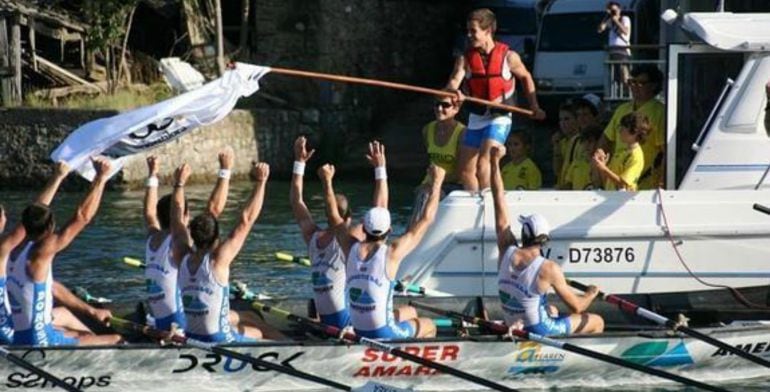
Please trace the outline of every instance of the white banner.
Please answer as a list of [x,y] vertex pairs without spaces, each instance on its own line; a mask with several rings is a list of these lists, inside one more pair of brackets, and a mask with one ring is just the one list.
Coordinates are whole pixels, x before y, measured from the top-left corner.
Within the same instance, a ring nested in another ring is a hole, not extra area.
[[113,160],[112,176],[122,168],[125,158],[130,155],[146,151],[176,138],[199,126],[211,124],[224,118],[233,108],[239,98],[251,95],[259,89],[259,79],[271,70],[270,68],[237,62],[235,68],[225,72],[223,76],[208,83],[197,89],[149,106],[136,109],[107,118],[91,121],[74,130],[51,155],[53,162],[64,161],[86,179],[91,180],[95,174],[89,160],[92,156],[103,155]]

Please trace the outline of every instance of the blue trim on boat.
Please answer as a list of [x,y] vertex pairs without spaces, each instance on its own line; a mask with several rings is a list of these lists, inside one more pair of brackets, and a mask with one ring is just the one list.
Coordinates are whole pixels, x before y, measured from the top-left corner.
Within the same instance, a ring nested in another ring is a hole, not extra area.
[[[686,272],[645,272],[643,273],[630,271],[614,272],[599,271],[593,272],[579,272],[564,272],[567,277],[604,277],[625,278],[648,277],[667,278],[690,277],[690,274]],[[766,278],[770,277],[770,271],[756,272],[696,272],[693,273],[699,277],[708,278]],[[482,276],[482,272],[470,271],[435,271],[431,276],[438,277],[453,277],[457,278],[466,277],[478,277]],[[486,272],[486,277],[496,277],[498,272]]]
[[735,172],[758,171],[763,172],[768,169],[768,164],[733,164],[711,165],[706,164],[702,165],[696,165],[694,172]]

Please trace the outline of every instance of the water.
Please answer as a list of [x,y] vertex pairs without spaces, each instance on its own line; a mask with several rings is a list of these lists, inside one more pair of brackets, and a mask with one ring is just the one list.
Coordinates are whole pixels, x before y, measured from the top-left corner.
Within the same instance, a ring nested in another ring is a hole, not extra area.
[[[58,256],[54,264],[54,277],[70,287],[83,286],[92,294],[105,297],[121,302],[132,302],[144,297],[144,282],[142,270],[122,264],[122,257],[127,256],[143,259],[145,236],[142,208],[143,191],[119,192],[106,192],[103,202],[95,220],[67,249]],[[247,282],[252,290],[274,296],[292,296],[309,297],[311,293],[307,267],[278,261],[273,257],[276,250],[288,251],[295,255],[305,255],[306,248],[293,217],[288,201],[289,182],[271,181],[268,186],[265,203],[261,214],[233,267],[232,278]],[[395,234],[402,233],[410,216],[413,192],[411,184],[390,183],[390,204]],[[359,219],[371,203],[373,186],[371,182],[338,181],[335,185],[336,190],[349,196],[355,219]],[[250,182],[232,184],[228,205],[221,218],[222,236],[227,234],[251,190]],[[18,218],[21,210],[34,196],[35,192],[0,190],[0,202],[6,207],[10,227]],[[696,389],[669,385],[664,387],[633,385],[605,387],[590,382],[590,386],[560,389],[571,392],[581,392],[602,390],[660,392],[667,391],[692,391]],[[66,222],[83,196],[82,192],[67,193],[61,192],[54,201],[53,206],[59,224]],[[313,216],[322,226],[325,222],[320,184],[315,180],[305,184],[305,200]],[[186,190],[193,215],[203,211],[212,186],[189,186]],[[764,391],[770,389],[769,380],[754,379],[737,384],[723,385],[728,389],[738,391]],[[163,187],[161,194],[171,190]]]
[[[54,277],[70,287],[83,286],[93,295],[110,298],[116,301],[135,301],[144,295],[143,271],[122,264],[124,255],[144,260],[144,245],[146,233],[142,211],[143,190],[124,192],[107,192],[95,219],[68,248],[54,260]],[[275,296],[311,296],[308,268],[294,264],[277,261],[274,256],[275,251],[288,251],[295,255],[306,255],[306,248],[292,214],[288,200],[289,182],[271,181],[268,185],[264,208],[232,268],[232,278],[247,282],[253,291]],[[390,205],[395,233],[402,232],[410,216],[413,191],[410,185],[390,184]],[[346,182],[335,183],[335,190],[348,195],[355,218],[359,219],[371,205],[373,182]],[[233,183],[225,211],[221,217],[221,235],[227,235],[252,189],[250,182]],[[1,190],[0,202],[5,206],[9,220],[8,229],[17,221],[22,210],[35,196],[34,192]],[[53,203],[57,224],[62,226],[71,216],[85,192],[60,192]],[[309,180],[305,186],[305,201],[317,223],[324,227],[325,221],[320,183]],[[186,190],[192,215],[202,212],[213,186],[188,186]],[[161,195],[171,190],[161,187]]]

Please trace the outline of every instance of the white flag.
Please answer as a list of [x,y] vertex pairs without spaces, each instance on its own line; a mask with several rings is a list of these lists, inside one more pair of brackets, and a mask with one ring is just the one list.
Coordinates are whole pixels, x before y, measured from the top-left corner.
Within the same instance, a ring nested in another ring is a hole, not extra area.
[[71,133],[51,155],[53,162],[64,161],[81,175],[90,181],[95,174],[89,160],[91,156],[104,155],[113,161],[113,170],[109,177],[121,170],[126,156],[146,151],[176,138],[199,126],[211,124],[224,118],[233,108],[239,98],[251,95],[259,89],[258,80],[270,71],[269,67],[258,66],[237,62],[235,68],[226,71],[223,76],[204,85],[199,88],[158,103],[119,114],[112,117],[95,120],[81,126]]

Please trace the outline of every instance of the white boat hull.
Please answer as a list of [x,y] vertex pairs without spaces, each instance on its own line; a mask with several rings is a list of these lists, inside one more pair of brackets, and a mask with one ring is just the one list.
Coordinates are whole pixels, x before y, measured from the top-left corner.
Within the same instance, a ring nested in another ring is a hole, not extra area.
[[[153,391],[314,390],[325,389],[313,383],[252,366],[244,363],[192,348],[145,346],[98,348],[12,349],[14,353],[79,387],[94,391]],[[514,388],[583,386],[604,387],[628,385],[658,385],[670,382],[552,348],[525,342],[503,342],[496,339],[487,341],[454,340],[398,343],[399,348]],[[422,390],[473,390],[478,386],[363,346],[325,343],[299,345],[261,344],[234,348],[266,360],[274,361],[351,386],[360,386],[371,380],[392,386]],[[570,343],[619,357],[660,368],[708,383],[741,382],[751,378],[764,377],[764,381],[748,381],[768,384],[770,370],[698,341],[663,335],[653,338],[627,334],[569,338]],[[770,359],[770,327],[754,326],[708,331],[714,337]],[[36,376],[0,361],[0,383],[4,390],[36,390],[50,386]]]

